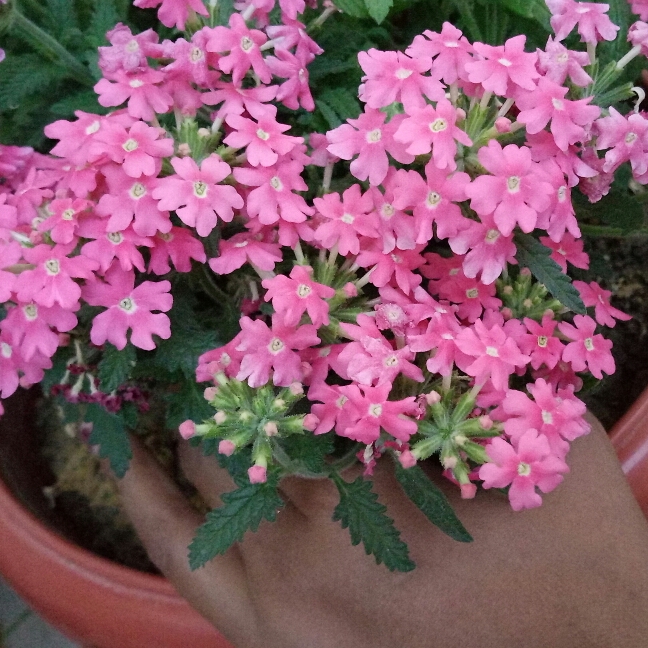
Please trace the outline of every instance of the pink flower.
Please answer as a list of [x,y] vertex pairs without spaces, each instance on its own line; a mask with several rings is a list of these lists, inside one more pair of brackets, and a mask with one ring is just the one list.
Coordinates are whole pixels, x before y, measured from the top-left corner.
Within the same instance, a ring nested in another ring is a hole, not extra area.
[[540,242],[544,245],[552,250],[551,257],[562,269],[566,274],[567,268],[567,262],[571,263],[574,267],[585,269],[589,269],[589,256],[583,250],[583,241],[577,239],[571,234],[565,233],[560,242],[554,242],[550,237],[540,237]]
[[436,101],[444,98],[444,90],[442,85],[437,79],[422,75],[430,68],[430,58],[410,58],[407,54],[392,51],[384,52],[372,48],[358,54],[358,61],[365,74],[359,89],[360,100],[367,103],[368,108],[379,109],[398,101],[402,103],[407,113],[424,107],[426,103],[424,96],[431,100]]
[[540,76],[535,67],[537,53],[524,53],[524,47],[526,40],[526,35],[520,35],[507,40],[504,45],[495,47],[481,43],[475,43],[473,47],[478,54],[482,56],[484,60],[476,60],[465,65],[469,80],[473,83],[480,83],[485,90],[501,96],[510,96],[517,89],[533,90],[536,85],[535,80]]
[[538,213],[548,208],[553,188],[549,183],[538,180],[536,163],[532,162],[530,150],[526,147],[521,147],[511,144],[503,148],[496,140],[490,140],[488,145],[481,148],[478,153],[479,163],[494,176],[480,175],[466,188],[466,195],[471,198],[471,206],[481,217],[494,213],[494,221],[504,236],[509,236],[517,223],[524,232],[531,232],[535,229]]
[[546,365],[549,369],[553,369],[562,357],[563,346],[559,338],[555,337],[554,333],[557,323],[553,318],[553,313],[549,312],[543,316],[541,324],[529,318],[524,318],[524,323],[529,333],[521,338],[518,343],[522,352],[530,356],[531,360],[531,365],[534,369],[538,369],[542,364]]
[[0,333],[0,397],[7,398],[15,392],[19,385],[19,372],[25,364],[23,359],[18,349],[13,347],[9,335],[5,330]]
[[38,225],[38,231],[49,231],[53,242],[65,244],[70,243],[74,240],[76,230],[78,226],[78,217],[92,205],[89,201],[77,199],[77,201],[68,198],[53,200],[46,208],[52,214]]
[[162,276],[171,270],[169,263],[169,258],[178,272],[191,272],[191,259],[195,260],[199,263],[206,263],[206,256],[203,244],[190,233],[185,227],[173,227],[168,233],[158,233],[153,240],[154,244],[150,251],[149,271]]
[[340,253],[344,256],[351,254],[358,255],[360,248],[359,236],[374,238],[378,236],[376,215],[372,210],[373,205],[370,194],[361,195],[360,185],[354,185],[345,191],[342,197],[337,193],[329,193],[320,198],[314,198],[315,207],[324,219],[329,219],[319,225],[315,233],[315,237],[327,250],[337,245]]
[[489,330],[479,318],[472,327],[464,329],[456,338],[456,345],[463,353],[476,359],[465,367],[460,367],[469,375],[475,377],[478,383],[483,383],[489,377],[495,389],[507,390],[509,376],[515,371],[516,367],[524,367],[530,360],[529,356],[521,353],[515,340],[507,335],[501,326],[494,324]]
[[332,298],[335,294],[335,289],[312,280],[312,268],[296,265],[292,270],[289,277],[282,275],[277,275],[271,279],[262,280],[262,285],[267,291],[264,297],[265,301],[271,301],[276,312],[282,315],[284,322],[287,326],[296,326],[306,311],[314,326],[318,328],[329,323],[329,306],[326,300]]
[[407,441],[418,429],[417,423],[406,415],[414,415],[418,409],[413,396],[399,401],[391,401],[387,400],[392,387],[391,383],[384,383],[375,387],[351,385],[341,387],[340,391],[349,399],[345,406],[348,412],[348,424],[343,426],[338,422],[336,429],[337,434],[368,444],[379,439],[381,427],[394,437],[400,440]]
[[159,20],[167,27],[176,27],[181,30],[185,30],[185,24],[192,11],[203,16],[210,15],[201,0],[134,0],[134,6],[142,8],[154,8],[161,4],[158,13]]
[[584,141],[589,138],[587,130],[600,113],[600,107],[588,105],[593,97],[575,101],[571,101],[564,98],[568,91],[566,87],[561,86],[543,77],[539,82],[537,89],[528,93],[521,93],[516,102],[521,111],[518,117],[518,121],[526,125],[527,130],[531,135],[540,132],[551,121],[550,129],[558,147],[565,152],[569,145]]
[[408,145],[407,152],[414,155],[426,154],[432,152],[432,157],[436,166],[441,169],[447,168],[451,171],[456,168],[455,156],[457,151],[456,141],[466,146],[471,146],[472,142],[465,132],[456,126],[457,111],[447,99],[437,101],[436,109],[429,105],[422,109],[415,110],[403,121],[394,135],[394,140]]
[[252,68],[261,81],[265,84],[269,84],[272,79],[272,74],[264,59],[260,48],[268,39],[262,31],[248,28],[242,16],[235,12],[231,15],[229,22],[230,27],[219,26],[212,29],[206,48],[209,52],[230,53],[219,58],[219,68],[227,74],[232,74],[233,83],[238,86],[248,70]]
[[612,374],[615,370],[615,361],[610,351],[613,341],[605,339],[601,334],[594,334],[596,323],[590,316],[574,315],[574,326],[566,322],[559,323],[558,327],[561,333],[572,341],[564,349],[562,359],[566,362],[570,362],[575,372],[583,371],[587,368],[599,381],[603,377],[602,373]]
[[390,254],[385,254],[381,246],[376,242],[370,247],[359,252],[356,262],[360,267],[372,267],[370,281],[375,287],[383,287],[389,283],[396,284],[406,295],[420,284],[422,279],[420,275],[413,271],[425,263],[425,259],[420,254],[421,245],[418,250],[393,250]]
[[491,440],[486,447],[486,452],[492,461],[481,466],[479,470],[479,479],[483,480],[483,488],[503,488],[510,485],[509,500],[512,508],[517,511],[540,506],[542,502],[540,495],[536,491],[536,486],[544,493],[552,491],[563,479],[562,474],[570,470],[563,460],[556,456],[552,455],[546,438],[533,429],[529,429],[513,446],[503,439],[498,437]]
[[50,309],[55,303],[65,309],[74,311],[78,309],[78,301],[81,295],[81,288],[72,278],[80,278],[90,279],[99,266],[97,262],[82,255],[71,258],[67,256],[75,249],[75,242],[65,245],[57,245],[53,247],[46,245],[38,245],[31,249],[24,249],[23,255],[26,262],[34,265],[35,269],[25,270],[19,275],[16,281],[15,288],[19,301],[27,303],[33,301],[42,306]]
[[631,11],[636,14],[640,17],[642,21],[648,20],[648,0],[630,0]]
[[633,318],[632,317],[613,307],[610,303],[611,291],[604,290],[597,283],[593,281],[588,284],[582,281],[573,281],[573,285],[579,291],[582,301],[586,307],[595,307],[595,319],[601,325],[611,327],[615,326],[615,320],[627,321]]
[[310,56],[306,59],[300,58],[283,49],[275,49],[275,56],[266,58],[266,64],[274,76],[287,79],[277,90],[276,100],[281,102],[287,107],[296,111],[300,105],[307,111],[315,110],[315,104],[310,91],[307,65],[311,60]]
[[238,380],[248,379],[249,387],[260,387],[270,380],[270,372],[273,371],[273,383],[278,386],[287,386],[294,382],[301,382],[304,377],[300,355],[296,351],[306,349],[319,343],[315,326],[307,325],[297,327],[285,325],[276,313],[272,318],[272,327],[270,328],[261,320],[251,320],[248,316],[240,319],[241,331],[236,349],[243,354],[240,369],[237,375]]
[[227,115],[226,121],[234,130],[223,140],[225,144],[237,148],[246,147],[246,156],[249,163],[253,166],[272,166],[277,162],[279,155],[286,155],[297,145],[303,143],[303,138],[284,135],[285,131],[289,130],[290,126],[282,124],[276,121],[277,107],[270,105],[258,108],[250,106],[248,110],[256,122],[239,115]]
[[111,47],[98,47],[99,59],[98,64],[102,72],[110,74],[120,70],[128,72],[137,72],[145,70],[148,66],[147,56],[158,57],[163,54],[163,47],[158,44],[158,35],[151,29],[134,35],[129,27],[119,22],[114,28],[106,33],[106,37],[111,44]]
[[169,281],[152,282],[145,281],[135,288],[135,277],[133,272],[125,272],[118,265],[114,265],[105,275],[107,284],[97,279],[86,284],[83,291],[83,297],[90,305],[108,308],[94,318],[90,334],[90,338],[93,344],[100,345],[108,341],[121,351],[127,344],[126,332],[131,329],[130,341],[134,346],[151,351],[156,345],[152,336],[157,335],[163,339],[168,339],[171,334],[169,317],[163,313],[169,311],[174,301],[170,293],[171,285]]
[[467,74],[465,68],[466,64],[473,61],[472,54],[473,50],[472,46],[459,30],[449,22],[444,22],[440,33],[427,30],[415,37],[412,43],[406,50],[406,54],[414,58],[435,57],[432,65],[431,72],[433,77],[442,79],[446,84],[456,83],[460,79],[467,79]]
[[219,244],[220,256],[209,260],[210,267],[216,274],[228,274],[241,267],[248,262],[262,270],[273,270],[276,264],[282,260],[281,248],[277,244],[263,241],[261,237],[256,237],[248,233],[239,233],[226,240],[222,239]]
[[585,87],[594,81],[582,68],[590,64],[588,53],[569,50],[557,40],[555,42],[550,35],[544,51],[538,50],[540,72],[544,72],[546,78],[562,86],[568,76],[575,85]]
[[261,86],[250,88],[241,88],[234,85],[230,82],[221,81],[213,84],[214,89],[202,94],[202,102],[208,105],[215,105],[220,104],[220,108],[212,118],[224,119],[228,114],[235,114],[239,115],[246,111],[257,110],[263,110],[263,105],[275,98],[277,91],[277,86]]
[[598,133],[596,144],[597,150],[610,149],[606,153],[603,168],[604,172],[614,172],[623,162],[630,161],[634,177],[643,176],[648,170],[648,120],[639,113],[631,113],[626,116],[621,115],[614,107],[610,105],[609,116],[596,120],[596,126]]
[[369,108],[356,119],[348,119],[347,123],[327,133],[327,138],[330,143],[327,149],[330,153],[339,158],[352,161],[350,167],[351,173],[358,179],[363,181],[368,179],[371,185],[375,186],[381,184],[387,175],[389,168],[388,152],[397,162],[408,164],[414,161],[414,155],[406,152],[404,144],[394,140],[394,135],[403,119],[395,117],[385,125],[386,114],[380,111]]
[[596,2],[592,3],[570,0],[546,0],[547,5],[552,14],[550,22],[556,34],[556,40],[563,41],[577,25],[582,42],[594,44],[601,40],[611,41],[615,39],[619,27],[613,24],[607,14],[610,5]]
[[230,167],[217,154],[213,153],[203,160],[200,169],[192,157],[172,158],[171,163],[177,175],[159,179],[159,185],[152,193],[153,198],[159,200],[159,208],[165,210],[175,210],[179,218],[188,226],[195,227],[199,236],[205,237],[213,230],[217,223],[217,216],[227,223],[233,219],[234,209],[243,208],[243,200],[234,187],[218,184],[232,173]]
[[172,107],[173,99],[160,85],[165,79],[164,73],[151,69],[142,72],[130,73],[120,70],[111,75],[113,80],[103,78],[93,87],[98,96],[98,103],[105,107],[114,107],[119,106],[128,100],[127,111],[133,118],[152,121],[156,115],[165,113]]
[[12,241],[6,243],[0,239],[0,303],[3,303],[11,299],[17,277],[13,272],[3,270],[3,268],[9,268],[20,261],[22,257],[22,249],[19,243]]

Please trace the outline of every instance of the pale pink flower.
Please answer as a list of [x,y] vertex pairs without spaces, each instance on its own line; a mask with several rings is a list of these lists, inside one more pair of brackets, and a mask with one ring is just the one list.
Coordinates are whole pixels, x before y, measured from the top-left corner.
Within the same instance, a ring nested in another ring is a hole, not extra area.
[[471,146],[472,142],[466,133],[455,125],[458,114],[451,102],[446,99],[438,100],[436,108],[429,105],[422,109],[415,110],[403,121],[394,135],[395,140],[408,145],[407,152],[416,155],[431,153],[436,166],[441,169],[447,168],[451,171],[456,168],[455,156],[457,151],[457,141],[465,146]]
[[553,188],[549,183],[538,180],[536,163],[532,162],[530,149],[510,144],[503,148],[496,140],[490,140],[488,145],[481,148],[478,153],[478,159],[482,166],[494,176],[480,175],[466,188],[466,194],[471,200],[471,207],[482,217],[493,213],[495,223],[504,236],[509,236],[517,223],[524,232],[531,232],[535,229],[538,213],[548,208]]
[[574,237],[580,237],[581,233],[575,213],[571,198],[571,190],[565,180],[565,175],[557,163],[553,160],[546,160],[540,164],[545,179],[553,186],[554,190],[550,206],[545,213],[539,216],[537,224],[538,228],[546,230],[552,240],[560,242],[568,230]]
[[287,80],[278,87],[276,100],[281,102],[287,107],[296,111],[300,105],[307,111],[313,111],[316,107],[310,91],[307,65],[312,61],[311,55],[306,59],[300,58],[285,50],[275,48],[275,57],[268,57],[265,62],[273,75]]
[[472,54],[473,49],[468,40],[463,36],[462,32],[449,22],[444,22],[440,33],[427,30],[415,37],[411,45],[407,49],[405,53],[415,59],[429,57],[434,58],[431,71],[433,77],[442,79],[446,84],[452,84],[461,79],[466,80],[467,76],[465,65],[473,60]]
[[607,14],[610,5],[596,2],[592,3],[571,0],[545,0],[548,7],[552,14],[550,22],[556,34],[556,40],[561,41],[565,39],[577,25],[582,42],[594,44],[602,40],[611,41],[615,39],[619,27],[613,24]]
[[173,57],[174,61],[163,68],[167,79],[185,79],[203,87],[211,88],[213,84],[217,82],[220,74],[214,70],[218,67],[218,55],[205,50],[209,35],[208,29],[204,28],[192,35],[190,42],[181,37],[174,42],[165,42],[168,46],[167,56]]
[[229,28],[223,26],[213,27],[206,49],[211,52],[230,53],[219,59],[219,68],[227,74],[232,74],[232,79],[235,85],[240,85],[241,81],[251,67],[264,84],[269,84],[272,79],[272,74],[265,61],[260,47],[267,41],[266,35],[261,31],[248,28],[242,16],[236,12],[231,15],[229,22]]
[[[136,347],[150,351],[156,347],[153,334],[167,340],[171,334],[169,317],[163,314],[171,309],[173,299],[170,293],[171,285],[169,281],[151,282],[146,280],[135,288],[135,277],[133,272],[125,272],[116,264],[105,274],[106,284],[97,278],[83,286],[83,297],[90,305],[108,308],[94,318],[89,337],[94,344],[101,345],[108,341],[121,351],[127,344],[127,330],[131,330],[130,342]],[[163,311],[156,314],[152,311]]]
[[615,326],[615,320],[627,321],[633,318],[610,304],[611,291],[602,289],[600,285],[593,281],[588,284],[582,281],[573,281],[574,287],[579,291],[582,301],[586,307],[595,307],[595,319],[601,325],[611,327]]
[[248,107],[250,114],[256,121],[237,115],[227,115],[226,121],[234,130],[223,140],[225,144],[237,148],[245,147],[247,160],[252,166],[272,166],[277,162],[279,155],[286,155],[296,146],[303,143],[303,138],[290,136],[284,134],[291,127],[276,121],[277,107],[265,104],[262,108]]
[[562,355],[563,345],[559,338],[555,337],[554,333],[557,323],[553,318],[553,311],[544,315],[541,324],[529,318],[524,318],[524,323],[529,333],[518,340],[519,346],[522,352],[530,356],[531,360],[530,363],[533,369],[538,369],[542,364],[546,365],[549,369],[553,369],[560,360]]
[[590,316],[574,315],[574,325],[564,322],[559,323],[558,327],[561,333],[573,341],[567,344],[563,352],[562,359],[566,362],[570,362],[574,370],[578,372],[583,371],[587,368],[599,380],[603,378],[602,372],[611,375],[615,370],[615,362],[610,350],[612,346],[612,341],[604,338],[601,334],[595,334],[596,323]]
[[368,248],[361,250],[356,260],[357,265],[365,268],[372,267],[370,281],[375,287],[382,287],[390,283],[397,285],[404,293],[408,294],[421,283],[422,277],[414,271],[426,262],[420,253],[422,246],[418,246],[418,250],[394,250],[388,254],[384,253],[382,246],[377,242]]
[[181,158],[175,157],[170,160],[177,175],[160,178],[158,186],[152,192],[152,197],[159,201],[159,208],[163,210],[175,210],[179,218],[188,226],[195,227],[199,236],[206,237],[216,226],[218,218],[225,222],[231,222],[235,210],[243,207],[243,200],[234,187],[218,184],[231,174],[231,168],[217,154],[213,153],[203,160],[199,169],[196,162],[190,157]]
[[567,262],[571,263],[574,267],[585,269],[589,268],[589,255],[583,251],[584,244],[582,240],[575,238],[571,233],[565,233],[560,242],[554,242],[550,237],[540,237],[540,242],[544,245],[552,250],[551,257],[562,269],[566,274],[567,268]]
[[360,185],[354,185],[345,191],[342,197],[337,193],[329,193],[320,198],[314,198],[314,205],[320,215],[326,220],[319,225],[315,233],[315,238],[327,249],[331,249],[335,244],[343,256],[350,254],[358,255],[360,248],[360,236],[376,238],[378,234],[377,225],[377,215],[372,211],[373,202],[369,193],[362,195]]
[[107,165],[101,169],[108,183],[108,190],[100,198],[95,210],[98,215],[109,218],[105,229],[109,232],[117,232],[125,229],[132,223],[134,231],[141,236],[151,236],[158,232],[170,232],[172,225],[168,211],[160,209],[157,201],[153,198],[152,193],[159,185],[159,179],[146,176],[135,179],[125,174],[120,167]]
[[388,152],[396,161],[407,165],[414,161],[414,155],[406,152],[404,144],[395,140],[394,136],[402,121],[402,116],[395,116],[390,122],[385,124],[386,113],[369,108],[356,119],[348,119],[346,123],[327,133],[327,138],[330,143],[327,149],[333,155],[345,160],[352,160],[350,169],[353,176],[363,181],[368,179],[370,184],[374,186],[381,184],[387,175],[389,168]]
[[445,97],[443,86],[438,80],[424,75],[430,66],[430,58],[412,58],[401,52],[390,51],[384,52],[373,48],[358,54],[358,61],[364,73],[359,90],[359,98],[370,108],[379,109],[398,101],[402,103],[407,113],[422,108],[426,105],[425,97],[436,102]]
[[534,134],[540,132],[551,121],[550,129],[558,146],[562,151],[566,151],[569,145],[589,139],[588,131],[594,121],[600,115],[600,107],[588,105],[594,97],[573,101],[565,99],[568,89],[544,77],[539,80],[538,87],[533,91],[526,93],[521,93],[516,102],[520,110],[518,121],[526,125],[527,132]]
[[530,429],[513,445],[498,437],[491,440],[486,447],[486,452],[492,461],[479,467],[479,479],[484,480],[482,485],[485,489],[492,488],[504,488],[510,485],[508,496],[512,508],[516,511],[537,507],[542,504],[541,496],[536,492],[536,486],[543,494],[552,491],[563,479],[562,473],[570,471],[567,464],[560,458],[552,454],[547,439],[536,430]]
[[147,56],[156,58],[162,55],[164,49],[158,42],[158,36],[151,28],[139,34],[133,34],[129,27],[120,22],[112,29],[106,33],[107,40],[111,43],[110,47],[98,47],[99,59],[98,64],[102,72],[110,74],[120,70],[128,72],[137,72],[145,70],[148,66]]
[[277,92],[278,86],[261,86],[250,88],[241,88],[228,81],[221,81],[214,84],[212,90],[201,94],[202,101],[207,105],[220,105],[218,111],[212,115],[212,119],[224,119],[227,115],[234,114],[239,115],[246,111],[250,112],[263,110],[264,104],[274,99]]
[[152,121],[156,115],[166,113],[172,106],[173,100],[166,90],[159,86],[165,79],[164,73],[153,69],[149,69],[143,72],[129,73],[119,70],[112,75],[113,81],[103,78],[93,87],[98,96],[97,102],[104,107],[114,107],[119,106],[128,100],[127,111],[133,118]]
[[321,341],[317,336],[315,326],[309,324],[300,327],[288,326],[283,323],[278,314],[272,316],[272,325],[270,329],[262,320],[251,320],[248,316],[240,319],[241,331],[236,349],[244,355],[237,376],[238,381],[247,379],[250,387],[258,387],[268,383],[271,371],[273,383],[278,386],[287,386],[294,382],[301,382],[304,377],[301,359],[298,351],[317,345]]
[[241,332],[227,344],[212,350],[206,352],[199,356],[196,372],[196,381],[200,382],[213,381],[216,373],[224,373],[227,377],[231,378],[235,377],[240,368],[240,363],[243,357],[243,353],[236,350],[241,334]]
[[47,210],[51,215],[40,223],[37,229],[42,232],[49,231],[53,242],[67,244],[74,240],[76,231],[78,226],[78,219],[81,214],[93,205],[87,200],[64,198],[66,199],[55,199],[47,206]]
[[630,161],[634,177],[643,176],[648,170],[648,120],[642,115],[638,113],[631,113],[625,116],[621,114],[611,105],[609,111],[609,116],[598,119],[595,124],[598,133],[596,144],[598,150],[607,149],[603,171],[608,172],[613,172],[626,161]]
[[74,311],[78,309],[78,301],[81,296],[81,288],[73,279],[80,278],[90,279],[99,266],[97,262],[82,255],[71,258],[67,256],[75,249],[75,242],[65,245],[59,244],[53,247],[46,245],[38,245],[33,248],[23,250],[23,256],[26,262],[35,265],[34,269],[26,270],[21,273],[16,280],[15,289],[19,301],[27,303],[33,301],[42,306],[49,308],[56,304],[65,309]]
[[142,8],[154,8],[161,4],[158,13],[159,20],[167,27],[176,27],[181,30],[185,30],[185,23],[193,12],[203,16],[208,16],[209,13],[201,0],[134,0],[134,6]]
[[529,356],[521,353],[515,340],[506,333],[502,327],[495,324],[489,330],[479,318],[472,326],[463,330],[456,338],[456,345],[462,352],[471,357],[471,362],[465,367],[461,367],[467,374],[474,377],[478,383],[484,383],[489,377],[495,389],[507,390],[509,377],[519,367],[524,367],[530,360]]
[[312,268],[296,265],[290,273],[289,277],[280,274],[270,279],[263,280],[262,285],[267,291],[264,297],[265,301],[271,301],[276,312],[282,315],[284,322],[287,326],[296,326],[306,311],[313,325],[318,328],[329,323],[329,306],[326,300],[332,298],[335,294],[335,290],[329,286],[315,282],[312,278]]
[[171,269],[169,263],[170,259],[178,272],[188,272],[192,270],[191,260],[193,259],[200,263],[206,263],[206,254],[202,243],[192,235],[190,231],[183,227],[172,227],[170,231],[165,233],[158,233],[153,239],[154,244],[150,251],[150,258],[148,271],[160,275],[168,273]]
[[648,20],[648,0],[630,0],[631,11],[636,14],[644,21]]
[[264,241],[262,236],[255,236],[249,233],[239,233],[228,239],[221,239],[219,246],[220,256],[209,260],[209,266],[216,274],[228,274],[241,267],[248,262],[262,270],[270,271],[274,269],[276,263],[282,260],[281,250],[278,244]]
[[533,90],[536,85],[536,81],[540,76],[536,69],[537,53],[524,53],[526,35],[519,35],[507,40],[503,46],[492,46],[481,43],[474,43],[473,48],[484,60],[475,60],[464,65],[471,83],[480,83],[485,90],[503,96],[510,96],[517,89]]
[[538,49],[539,65],[539,70],[544,73],[545,78],[562,85],[568,76],[575,85],[585,87],[594,81],[582,68],[590,65],[589,57],[587,53],[567,49],[564,45],[550,36],[544,51]]
[[340,392],[349,399],[345,404],[348,414],[347,425],[341,426],[339,422],[335,429],[338,435],[347,437],[366,444],[372,443],[379,438],[381,428],[397,439],[407,441],[418,429],[417,423],[406,415],[415,415],[418,407],[413,396],[397,401],[391,401],[387,399],[393,386],[389,383],[384,383],[375,387],[351,385],[341,387]]

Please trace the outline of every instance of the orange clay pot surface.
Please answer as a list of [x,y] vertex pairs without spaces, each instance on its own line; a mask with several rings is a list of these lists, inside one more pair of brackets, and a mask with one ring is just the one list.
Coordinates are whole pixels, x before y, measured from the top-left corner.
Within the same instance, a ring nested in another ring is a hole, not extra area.
[[648,518],[648,388],[646,388],[621,420],[615,425],[610,434],[611,440],[634,495],[647,518]]
[[53,515],[48,511],[42,493],[42,484],[47,483],[46,466],[40,466],[32,447],[34,434],[28,434],[33,418],[33,397],[22,394],[5,403],[6,413],[0,421],[0,567],[0,573],[25,601],[47,620],[72,639],[94,648],[233,648],[213,626],[187,604],[164,578],[121,566],[83,549],[65,539],[48,526],[47,519]]

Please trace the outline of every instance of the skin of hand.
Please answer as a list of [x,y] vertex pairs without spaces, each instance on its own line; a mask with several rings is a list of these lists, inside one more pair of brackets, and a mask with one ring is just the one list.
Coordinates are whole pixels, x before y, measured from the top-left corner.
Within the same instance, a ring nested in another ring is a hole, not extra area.
[[[127,510],[153,561],[186,599],[239,648],[611,648],[648,646],[648,525],[630,491],[606,435],[599,423],[592,420],[593,433],[574,442],[568,458],[571,470],[557,490],[545,496],[541,508],[515,513],[501,492],[479,492],[475,501],[461,501],[456,488],[430,466],[425,468],[444,491],[475,542],[457,543],[438,531],[403,494],[388,465],[380,461],[374,475],[375,488],[408,545],[417,569],[408,573],[392,573],[365,554],[362,545],[352,547],[348,531],[330,519],[338,499],[336,487],[328,481],[285,478],[279,485],[286,504],[273,524],[264,522],[256,533],[247,533],[242,543],[193,572],[188,568],[187,549],[201,520],[149,454],[135,443],[131,467],[119,486]],[[233,490],[234,484],[212,457],[203,457],[200,451],[181,443],[181,466],[211,507],[221,505],[219,494]],[[361,472],[351,470],[342,475],[350,481]]]

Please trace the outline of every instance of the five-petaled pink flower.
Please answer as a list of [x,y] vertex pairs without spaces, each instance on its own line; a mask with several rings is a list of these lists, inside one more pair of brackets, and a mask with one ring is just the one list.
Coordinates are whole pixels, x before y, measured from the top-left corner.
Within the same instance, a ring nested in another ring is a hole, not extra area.
[[574,0],[546,0],[547,5],[552,14],[550,22],[556,34],[556,40],[563,41],[577,25],[582,42],[594,44],[601,40],[614,41],[619,27],[613,24],[607,14],[609,4],[594,2],[582,2]]
[[600,285],[593,281],[588,284],[582,281],[573,281],[573,285],[579,292],[585,307],[595,307],[595,319],[600,325],[607,326],[611,328],[615,326],[615,320],[627,321],[633,318],[631,316],[614,307],[610,303],[611,291],[602,289]]
[[573,342],[568,343],[563,352],[562,359],[566,362],[570,362],[575,372],[583,371],[587,368],[597,379],[603,379],[603,373],[612,374],[615,370],[615,362],[610,350],[613,344],[611,340],[606,339],[600,334],[595,334],[596,323],[590,316],[574,315],[574,325],[564,322],[559,323],[558,327],[560,332]]

